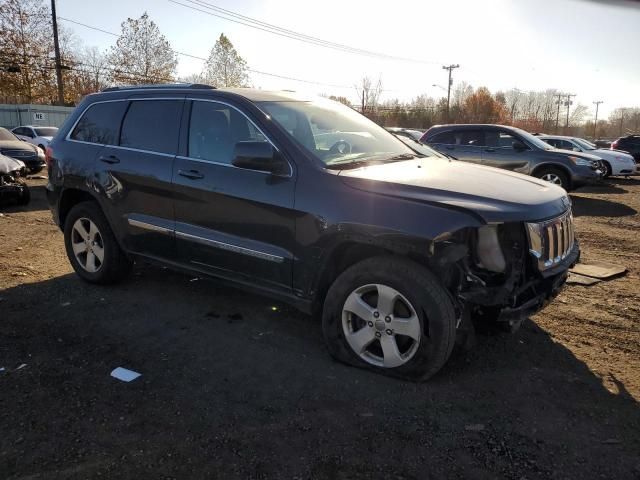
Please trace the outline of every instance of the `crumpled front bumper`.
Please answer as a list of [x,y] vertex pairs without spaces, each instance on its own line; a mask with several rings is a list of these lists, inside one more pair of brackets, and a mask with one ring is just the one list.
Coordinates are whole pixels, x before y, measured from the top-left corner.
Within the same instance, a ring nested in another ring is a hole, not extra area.
[[580,255],[580,251],[577,245],[573,252],[560,264],[545,272],[545,275],[532,285],[536,292],[536,295],[510,307],[502,307],[498,321],[503,322],[513,327],[518,325],[525,320],[548,305],[561,291],[565,284],[569,274],[569,269],[579,261]]

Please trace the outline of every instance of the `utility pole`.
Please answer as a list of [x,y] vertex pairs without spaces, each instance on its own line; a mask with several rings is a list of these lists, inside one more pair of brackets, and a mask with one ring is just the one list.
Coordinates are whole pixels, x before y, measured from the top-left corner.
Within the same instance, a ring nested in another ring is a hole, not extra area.
[[565,128],[568,129],[569,123],[569,117],[570,105],[572,104],[571,99],[571,97],[575,97],[577,95],[573,94],[567,94],[566,97],[567,97],[566,106],[567,107],[566,120]]
[[450,120],[450,92],[453,81],[452,76],[452,69],[459,68],[459,64],[452,64],[448,66],[442,66],[443,69],[448,70],[448,78],[447,101],[447,105],[446,118],[447,124]]
[[55,0],[51,0],[51,8],[53,32],[55,56],[55,64],[57,83],[58,97],[58,101],[59,105],[64,105],[64,90],[62,74],[62,67],[60,53],[58,34],[57,18],[56,13],[56,7]]
[[594,122],[594,131],[593,135],[594,141],[597,137],[597,125],[598,115],[599,105],[604,102],[599,100],[592,103],[596,105],[595,119]]
[[555,95],[557,98],[556,102],[557,106],[557,112],[555,128],[555,133],[558,134],[559,124],[559,116],[561,101],[561,97],[564,95],[562,94],[557,94]]

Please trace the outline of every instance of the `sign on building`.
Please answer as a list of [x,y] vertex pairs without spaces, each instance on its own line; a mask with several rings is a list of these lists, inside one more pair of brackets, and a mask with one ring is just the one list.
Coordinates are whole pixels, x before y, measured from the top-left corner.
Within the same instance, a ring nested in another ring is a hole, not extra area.
[[36,121],[46,121],[46,114],[42,112],[33,112],[33,120]]

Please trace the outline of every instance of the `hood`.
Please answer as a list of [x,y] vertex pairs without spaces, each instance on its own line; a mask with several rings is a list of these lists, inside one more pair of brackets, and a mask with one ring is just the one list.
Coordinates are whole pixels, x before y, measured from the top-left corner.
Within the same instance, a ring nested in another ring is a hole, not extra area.
[[50,142],[52,140],[53,136],[38,136],[40,137],[36,137],[44,140],[46,140],[48,142]]
[[28,143],[24,141],[18,140],[12,141],[14,140],[2,140],[0,143],[0,150],[21,150],[25,151],[34,152],[37,147]]
[[557,216],[565,212],[570,204],[567,194],[561,187],[524,175],[504,170],[457,161],[430,157],[426,158],[341,170],[338,178],[351,187],[370,192],[434,204],[439,204],[445,207],[462,209],[481,217],[486,223],[540,220]]
[[629,161],[633,161],[633,156],[625,152],[615,150],[603,149],[598,149],[594,151],[594,153],[604,159],[620,159]]
[[575,157],[593,161],[599,161],[601,158],[596,155],[582,152],[577,152],[572,150],[556,149],[551,149],[546,151],[548,152],[555,153],[559,153],[563,155],[563,156],[567,155],[571,155]]
[[0,174],[5,174],[10,173],[14,171],[19,170],[25,167],[25,165],[22,161],[13,159],[13,158],[2,155],[0,155]]

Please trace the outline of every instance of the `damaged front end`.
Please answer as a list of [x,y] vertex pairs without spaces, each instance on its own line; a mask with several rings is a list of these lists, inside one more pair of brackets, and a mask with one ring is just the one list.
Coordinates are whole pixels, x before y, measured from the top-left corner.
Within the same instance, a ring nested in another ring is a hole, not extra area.
[[495,322],[512,332],[527,318],[542,308],[559,293],[567,278],[569,268],[578,261],[580,253],[574,232],[572,215],[570,208],[563,215],[541,222],[519,222],[490,224],[479,228],[465,229],[455,233],[442,235],[433,242],[430,253],[430,265],[445,281],[459,314],[459,325],[467,319],[483,322]]
[[0,202],[14,201],[21,205],[25,205],[29,203],[30,199],[30,194],[28,186],[24,182],[22,178],[26,176],[26,167],[21,161],[0,155]]

